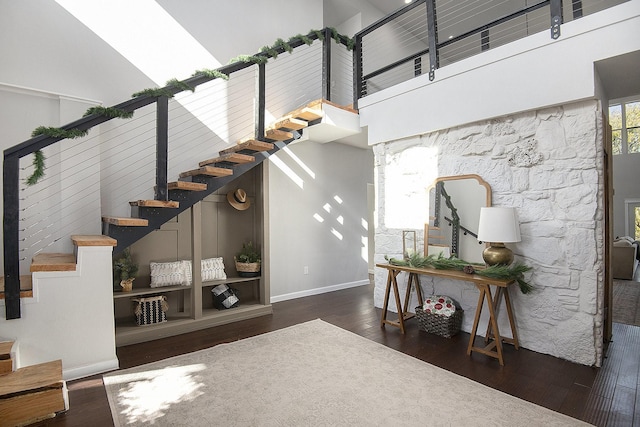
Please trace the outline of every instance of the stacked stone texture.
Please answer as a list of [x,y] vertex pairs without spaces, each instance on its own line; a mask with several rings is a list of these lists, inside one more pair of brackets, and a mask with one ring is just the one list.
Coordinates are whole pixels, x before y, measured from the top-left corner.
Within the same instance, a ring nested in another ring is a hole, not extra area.
[[[425,208],[424,191],[435,177],[470,174],[477,174],[491,185],[494,206],[511,206],[517,208],[521,226],[522,242],[507,245],[515,252],[516,259],[533,268],[527,277],[535,288],[534,294],[522,295],[516,286],[510,288],[521,345],[526,348],[586,365],[600,365],[602,351],[603,213],[603,153],[601,112],[598,102],[587,101],[563,106],[529,112],[380,144],[374,146],[377,193],[378,225],[376,229],[376,263],[385,263],[384,255],[400,257],[402,249],[402,228],[408,228],[398,218],[404,215],[421,236],[418,213]],[[424,294],[448,294],[461,304],[465,312],[462,329],[470,333],[479,293],[472,284],[425,276],[420,276]],[[374,298],[376,306],[382,307],[387,270],[376,269]],[[505,316],[500,316],[500,329],[506,336],[511,335]],[[480,330],[486,329],[487,316],[484,312]],[[407,277],[400,277],[402,296]],[[411,303],[412,308],[419,303],[415,299]]]

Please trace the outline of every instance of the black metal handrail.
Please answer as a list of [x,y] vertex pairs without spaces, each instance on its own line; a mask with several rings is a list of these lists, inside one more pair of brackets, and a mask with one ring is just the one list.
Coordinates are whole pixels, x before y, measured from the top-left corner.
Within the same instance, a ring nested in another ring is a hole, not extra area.
[[[3,195],[4,209],[3,232],[4,258],[4,288],[6,319],[20,318],[19,238],[19,162],[21,158],[61,141],[66,138],[43,135],[39,135],[22,143],[4,150],[3,179]],[[162,89],[163,95],[143,94],[113,106],[126,112],[133,112],[152,103],[157,103],[156,134],[156,200],[168,200],[167,168],[168,160],[168,97],[184,91],[184,88],[169,85]],[[255,127],[255,139],[264,139],[265,117],[265,63],[249,61],[240,61],[216,68],[218,72],[228,76],[234,73],[253,66],[258,66],[258,76]],[[336,34],[332,28],[325,28],[321,32],[323,39],[323,97],[327,100],[331,100],[330,82],[331,58],[331,39],[345,46],[350,47],[350,39],[344,35]],[[85,131],[114,118],[98,114],[92,114],[60,127],[64,130],[75,130]],[[199,74],[181,81],[188,86],[194,88],[218,77]],[[254,57],[269,59],[273,51],[280,55],[288,49],[279,45],[268,52],[255,53]],[[303,37],[289,39],[288,45],[292,50],[305,45]],[[313,40],[317,40],[322,37],[317,32],[313,31],[304,37]]]
[[[439,54],[442,49],[455,43],[479,34],[481,35],[481,47],[483,51],[489,48],[489,30],[507,22],[542,8],[549,6],[550,12],[550,32],[552,38],[557,39],[560,35],[560,25],[563,21],[562,0],[544,0],[494,20],[454,37],[439,42],[436,7],[436,0],[417,0],[363,29],[354,36],[354,104],[357,108],[357,101],[367,94],[366,81],[398,68],[412,61],[416,64],[415,76],[422,74],[421,63],[421,57],[429,54],[429,80],[435,80],[435,71],[439,66]],[[363,39],[368,35],[421,6],[425,6],[424,15],[428,31],[428,47],[412,53],[374,70],[364,74],[363,53]],[[582,16],[581,0],[572,0],[574,19]]]

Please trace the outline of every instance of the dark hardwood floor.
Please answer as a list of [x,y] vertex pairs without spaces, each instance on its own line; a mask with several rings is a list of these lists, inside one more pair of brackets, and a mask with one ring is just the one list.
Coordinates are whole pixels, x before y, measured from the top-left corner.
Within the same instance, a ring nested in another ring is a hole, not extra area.
[[[450,339],[418,331],[416,319],[409,320],[407,334],[403,335],[395,327],[380,328],[380,310],[373,307],[373,286],[364,286],[345,290],[273,304],[273,315],[267,316],[146,343],[117,348],[121,368],[126,368],[245,338],[318,318],[402,352],[520,398],[599,426],[640,426],[640,395],[638,391],[640,360],[640,327],[614,324],[614,337],[602,368],[595,368],[579,365],[524,349],[516,350],[510,345],[505,345],[505,367],[500,367],[497,360],[478,354],[466,355],[469,334],[461,333]],[[70,401],[70,410],[53,419],[36,424],[40,426],[113,426],[109,407],[101,375],[68,382]]]

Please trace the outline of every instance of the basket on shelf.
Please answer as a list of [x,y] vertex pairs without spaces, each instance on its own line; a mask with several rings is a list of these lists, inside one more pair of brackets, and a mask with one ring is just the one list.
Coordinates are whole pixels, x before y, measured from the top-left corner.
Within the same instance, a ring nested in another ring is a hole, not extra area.
[[417,306],[415,309],[415,313],[418,320],[419,329],[431,333],[447,338],[449,338],[457,334],[460,330],[462,322],[463,311],[460,307],[456,305],[456,311],[450,316],[425,312],[422,306]]
[[261,267],[261,262],[241,262],[234,258],[236,269],[240,277],[256,277],[260,275]]

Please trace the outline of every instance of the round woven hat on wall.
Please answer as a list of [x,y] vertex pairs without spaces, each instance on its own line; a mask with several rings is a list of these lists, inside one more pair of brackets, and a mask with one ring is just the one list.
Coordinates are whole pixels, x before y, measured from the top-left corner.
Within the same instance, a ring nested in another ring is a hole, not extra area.
[[247,196],[246,192],[242,189],[238,189],[227,194],[227,199],[230,204],[236,209],[241,211],[245,210],[249,208],[251,204]]

